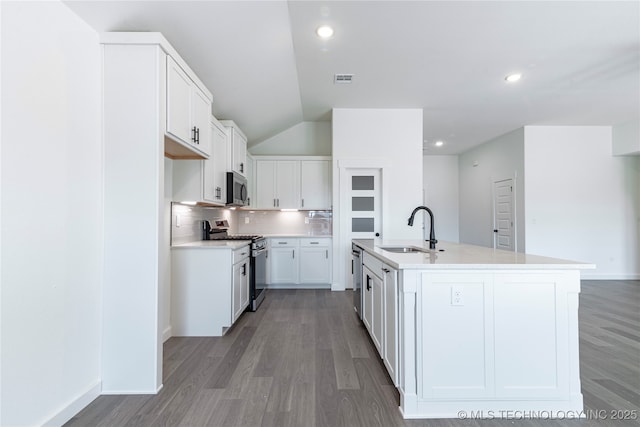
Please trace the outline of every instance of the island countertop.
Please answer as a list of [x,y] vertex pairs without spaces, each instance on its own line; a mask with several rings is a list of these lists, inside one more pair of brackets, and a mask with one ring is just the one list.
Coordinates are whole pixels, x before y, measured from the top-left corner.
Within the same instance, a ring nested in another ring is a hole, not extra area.
[[[522,269],[539,270],[566,269],[595,269],[595,264],[553,258],[508,251],[466,244],[439,241],[435,250],[430,250],[427,242],[420,240],[385,240],[379,239],[354,239],[353,243],[362,248],[366,252],[397,269],[448,269],[463,270],[480,269],[505,270]],[[397,253],[387,251],[383,247],[406,247],[404,246],[419,247],[427,252]]]

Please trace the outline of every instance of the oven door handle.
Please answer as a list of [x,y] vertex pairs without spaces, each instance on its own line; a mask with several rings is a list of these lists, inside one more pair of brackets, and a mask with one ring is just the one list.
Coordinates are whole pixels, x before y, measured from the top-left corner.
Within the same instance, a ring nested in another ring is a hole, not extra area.
[[264,249],[256,250],[252,253],[252,256],[255,257],[262,254],[262,253],[267,252],[268,248],[262,248]]

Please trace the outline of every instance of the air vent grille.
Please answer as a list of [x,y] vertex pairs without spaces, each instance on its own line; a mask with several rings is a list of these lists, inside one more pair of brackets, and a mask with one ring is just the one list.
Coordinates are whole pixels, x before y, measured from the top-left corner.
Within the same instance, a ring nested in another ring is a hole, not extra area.
[[334,77],[334,84],[348,84],[352,83],[353,78],[353,74],[335,74]]

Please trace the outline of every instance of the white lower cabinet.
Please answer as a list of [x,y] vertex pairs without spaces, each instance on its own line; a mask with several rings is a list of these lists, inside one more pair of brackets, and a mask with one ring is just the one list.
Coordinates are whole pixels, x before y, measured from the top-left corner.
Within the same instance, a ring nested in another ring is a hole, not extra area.
[[233,321],[235,322],[244,311],[249,303],[249,291],[250,263],[249,256],[250,250],[248,246],[243,248],[235,250],[233,256],[234,260],[233,269],[233,300],[232,304],[233,308]]
[[383,353],[382,358],[390,376],[394,384],[398,386],[398,322],[397,318],[398,312],[397,308],[398,304],[398,285],[397,283],[398,271],[384,264],[382,268],[383,273],[384,311],[384,336]]
[[393,382],[397,385],[398,379],[398,333],[397,306],[398,302],[397,271],[376,258],[364,253],[363,260],[363,321],[378,352],[386,367]]
[[231,325],[237,320],[249,303],[249,245],[234,250],[227,248],[172,247],[171,314],[171,336],[222,336]]
[[299,251],[300,255],[299,260],[299,284],[330,284],[331,280],[331,239],[327,238],[301,238]]
[[269,238],[269,244],[267,282],[271,288],[283,287],[292,288],[329,288],[331,281],[331,237],[309,238],[289,238]]
[[296,284],[298,281],[298,259],[297,255],[298,249],[298,238],[275,238],[270,240],[269,245],[269,278],[268,283],[271,285],[285,285]]

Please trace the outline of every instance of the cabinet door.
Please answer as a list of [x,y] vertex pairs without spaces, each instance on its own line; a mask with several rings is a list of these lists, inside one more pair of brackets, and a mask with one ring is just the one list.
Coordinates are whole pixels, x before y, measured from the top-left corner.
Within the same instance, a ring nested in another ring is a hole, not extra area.
[[383,361],[394,384],[398,384],[397,377],[398,355],[397,307],[398,303],[397,290],[397,271],[385,265],[383,268],[384,312],[384,332]]
[[248,305],[249,301],[249,270],[250,266],[248,257],[239,262],[234,264],[233,275],[233,318],[234,322],[238,319]]
[[243,263],[241,282],[240,297],[241,295],[241,312],[248,306],[249,302],[249,288],[250,266],[248,257]]
[[363,305],[362,310],[362,319],[365,326],[371,335],[372,333],[372,316],[373,300],[372,281],[374,276],[368,267],[364,266],[363,269],[362,300]]
[[204,162],[204,186],[203,197],[205,201],[214,203],[225,204],[226,200],[226,169],[227,147],[227,136],[225,128],[215,122],[210,122],[211,157]]
[[301,174],[300,172],[301,180],[301,192],[300,208],[305,209],[330,209],[332,204],[331,197],[330,161],[326,160],[304,160],[300,162]]
[[167,59],[167,94],[166,131],[174,137],[189,145],[193,144],[192,138],[191,121],[191,87],[192,83],[188,76],[176,62],[169,56]]
[[246,146],[247,142],[241,134],[234,128],[232,128],[233,146],[233,169],[234,171],[246,176]]
[[284,248],[274,248],[270,250],[270,283],[275,284],[294,284],[298,282],[297,253],[298,249],[294,247],[288,247]]
[[383,284],[381,278],[374,274],[371,280],[372,292],[372,315],[371,321],[372,323],[371,336],[381,358],[382,358],[384,349],[383,348],[383,338],[384,333],[383,322],[384,311],[383,300],[384,297],[383,292]]
[[277,208],[296,209],[299,207],[299,187],[300,161],[286,161],[277,161],[276,179],[275,183],[276,191]]
[[299,274],[299,283],[304,284],[330,284],[330,251],[328,247],[300,247]]
[[192,105],[191,129],[195,128],[196,133],[194,142],[197,149],[207,155],[211,155],[210,140],[210,127],[211,103],[204,93],[196,86],[192,84],[192,95],[191,99]]
[[233,265],[233,290],[232,303],[233,321],[235,322],[241,313],[242,311],[241,305],[242,281],[242,277],[243,263],[241,262]]
[[258,160],[256,163],[256,208],[263,209],[276,208],[275,176],[276,174],[276,161],[268,160]]

